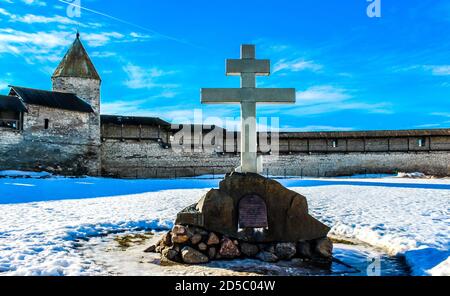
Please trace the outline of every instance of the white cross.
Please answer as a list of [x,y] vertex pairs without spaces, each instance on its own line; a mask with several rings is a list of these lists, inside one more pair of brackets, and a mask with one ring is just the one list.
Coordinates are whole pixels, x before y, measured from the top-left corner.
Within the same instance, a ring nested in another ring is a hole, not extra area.
[[295,104],[295,88],[256,88],[256,76],[270,76],[270,60],[259,60],[255,59],[255,45],[241,45],[241,59],[228,59],[226,62],[226,72],[227,76],[241,76],[241,88],[205,88],[201,89],[201,100],[202,104],[241,104],[241,171],[245,173],[258,173],[257,142],[256,107],[256,103],[268,103]]

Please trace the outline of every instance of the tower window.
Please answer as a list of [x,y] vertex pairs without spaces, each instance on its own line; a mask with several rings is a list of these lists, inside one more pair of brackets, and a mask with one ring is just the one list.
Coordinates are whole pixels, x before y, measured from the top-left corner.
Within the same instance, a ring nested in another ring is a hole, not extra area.
[[418,146],[421,147],[425,147],[426,145],[426,138],[421,138],[419,139],[418,140]]
[[338,140],[336,139],[334,140],[332,140],[331,144],[333,148],[337,148],[338,146]]
[[44,129],[46,129],[46,131],[49,127],[49,119],[45,119],[44,122]]

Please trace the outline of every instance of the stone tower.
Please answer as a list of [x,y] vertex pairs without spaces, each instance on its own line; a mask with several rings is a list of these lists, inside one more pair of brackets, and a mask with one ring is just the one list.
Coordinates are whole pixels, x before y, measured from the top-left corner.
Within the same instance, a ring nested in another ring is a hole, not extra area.
[[101,79],[82,43],[78,31],[76,38],[60,63],[52,76],[52,87],[53,91],[73,93],[90,104],[95,112],[89,115],[89,149],[90,161],[88,170],[93,174],[99,171],[101,165],[100,162],[101,129],[100,122],[100,93]]
[[57,91],[74,93],[91,104],[98,116],[100,112],[100,91],[101,79],[86,51],[80,39],[79,33],[77,33],[75,40],[55,71],[52,77],[53,90]]

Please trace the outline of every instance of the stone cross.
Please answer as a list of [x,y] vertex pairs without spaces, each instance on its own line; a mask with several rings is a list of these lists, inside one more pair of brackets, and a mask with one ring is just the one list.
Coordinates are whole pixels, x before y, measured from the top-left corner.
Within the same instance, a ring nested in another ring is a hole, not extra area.
[[226,62],[226,76],[241,76],[241,88],[205,88],[201,89],[201,100],[202,104],[232,104],[241,103],[241,172],[248,173],[258,173],[257,142],[256,107],[256,103],[267,103],[294,104],[296,100],[294,88],[256,88],[256,76],[270,76],[270,60],[257,60],[255,57],[255,45],[241,45],[241,59],[228,59]]

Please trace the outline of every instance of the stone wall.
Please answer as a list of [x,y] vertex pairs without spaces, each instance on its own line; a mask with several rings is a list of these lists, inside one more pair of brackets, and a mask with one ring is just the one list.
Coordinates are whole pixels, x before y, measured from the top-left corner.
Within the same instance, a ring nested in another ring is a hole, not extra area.
[[357,174],[386,174],[401,172],[420,172],[431,175],[444,176],[450,176],[450,152],[390,152],[374,153],[376,152],[358,153],[353,152],[352,153],[308,154],[299,154],[281,155],[277,157],[265,156],[264,160],[265,164],[265,169],[268,169],[270,174],[282,176],[286,175],[303,176],[317,176],[322,177],[345,176]]
[[89,123],[90,135],[92,135],[91,141],[95,141],[95,145],[100,145],[100,139],[101,135],[100,128],[101,123],[100,120],[100,92],[101,80],[73,77],[53,77],[52,80],[52,85],[53,91],[68,92],[76,94],[80,98],[88,102],[92,107],[95,112],[88,115]]
[[[427,151],[394,152],[349,152],[309,153],[293,152],[277,156],[265,155],[264,160],[265,174],[284,176],[338,176],[358,174],[409,172],[422,172],[428,174],[443,176],[450,176],[450,152],[446,151]],[[210,152],[197,153],[189,152],[175,152],[170,149],[164,149],[161,144],[155,141],[116,140],[106,139],[102,145],[102,173],[106,175],[129,178],[170,177],[179,177],[206,174],[220,174],[228,172],[239,165],[239,155],[234,153],[227,153],[223,154]],[[438,147],[443,148],[442,143],[447,142],[446,138],[434,143]]]
[[172,149],[165,149],[163,143],[155,141],[120,140],[112,139],[106,139],[102,144],[101,148],[102,162],[102,174],[108,176],[131,178],[168,178],[209,174],[223,174],[228,172],[239,164],[239,157],[234,154],[221,155],[216,153],[211,153],[174,152]]
[[[92,114],[57,109],[34,105],[27,105],[29,112],[24,116],[23,131],[19,131],[5,128],[0,129],[0,169],[15,169],[32,170],[36,169],[55,170],[60,173],[73,175],[84,174],[95,175],[99,173],[100,165],[100,152],[98,129],[95,123],[91,119]],[[45,122],[48,118],[48,129],[45,129]]]
[[74,93],[80,98],[84,99],[90,104],[97,114],[101,113],[100,112],[100,90],[101,82],[100,80],[84,78],[74,77],[52,77],[52,87],[53,91],[65,92]]

